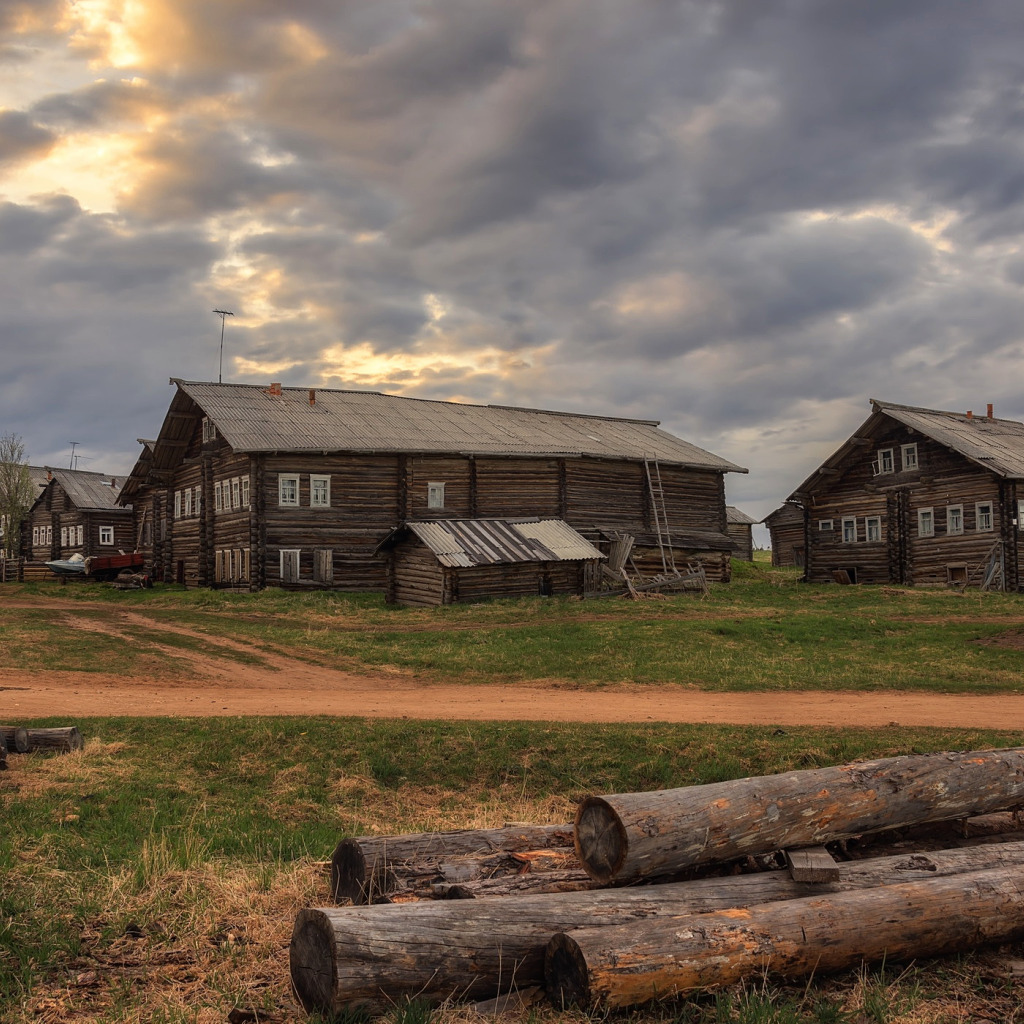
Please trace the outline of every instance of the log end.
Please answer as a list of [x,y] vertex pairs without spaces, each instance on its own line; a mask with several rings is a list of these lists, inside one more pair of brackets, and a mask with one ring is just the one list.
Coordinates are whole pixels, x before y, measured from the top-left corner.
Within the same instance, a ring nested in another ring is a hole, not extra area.
[[336,1012],[334,1001],[337,975],[336,954],[334,931],[326,914],[319,909],[304,909],[297,915],[289,948],[290,976],[294,992],[305,1010],[310,1013],[321,1012],[329,1015]]
[[589,876],[599,883],[606,884],[613,880],[625,861],[628,850],[628,837],[624,826],[618,814],[604,798],[591,796],[581,802],[577,811],[574,829],[574,840],[577,857]]
[[332,898],[338,903],[343,903],[348,900],[357,905],[366,904],[366,860],[358,842],[352,839],[345,839],[338,843],[331,860],[331,888]]
[[72,726],[67,730],[66,746],[64,749],[68,752],[83,750],[85,745],[84,738],[77,726]]
[[562,932],[554,934],[546,946],[544,964],[545,986],[549,1000],[558,1009],[564,1010],[574,1006],[590,1007],[590,987],[586,961],[578,945],[569,934]]

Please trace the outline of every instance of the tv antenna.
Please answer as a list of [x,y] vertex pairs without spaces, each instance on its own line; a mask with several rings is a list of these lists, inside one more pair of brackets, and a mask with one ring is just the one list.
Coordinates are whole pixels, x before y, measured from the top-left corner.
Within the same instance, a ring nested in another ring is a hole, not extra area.
[[214,309],[214,313],[220,315],[222,322],[220,337],[220,357],[219,364],[218,383],[222,383],[223,346],[224,340],[224,332],[226,316],[235,314],[231,311],[219,309]]
[[68,442],[71,446],[71,457],[69,463],[69,469],[75,469],[75,448],[81,443],[77,441],[70,441]]

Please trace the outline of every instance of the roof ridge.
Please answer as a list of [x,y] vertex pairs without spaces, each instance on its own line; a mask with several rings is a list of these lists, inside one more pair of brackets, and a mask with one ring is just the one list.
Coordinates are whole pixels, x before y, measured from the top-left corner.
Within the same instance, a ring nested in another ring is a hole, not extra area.
[[[868,401],[876,407],[876,411],[896,410],[938,416],[953,417],[962,420],[968,420],[967,413],[954,411],[911,406],[888,402],[872,398]],[[983,414],[978,414],[971,417],[974,421],[987,422],[998,422],[1022,425],[1022,421],[1000,417],[989,417]]]

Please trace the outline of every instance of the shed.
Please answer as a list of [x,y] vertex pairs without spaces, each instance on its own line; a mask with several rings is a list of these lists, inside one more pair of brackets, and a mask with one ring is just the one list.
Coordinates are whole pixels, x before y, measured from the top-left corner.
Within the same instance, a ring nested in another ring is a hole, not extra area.
[[805,563],[805,518],[803,510],[795,504],[786,503],[768,515],[763,521],[770,532],[773,566],[794,566],[803,567]]
[[597,564],[604,557],[599,550],[561,519],[458,519],[406,522],[391,532],[378,549],[386,558],[386,600],[421,606],[479,601],[497,597],[579,595],[597,588]]
[[727,520],[727,534],[733,541],[734,545],[733,552],[735,557],[745,561],[753,561],[753,549],[752,526],[758,521],[734,506],[726,506]]

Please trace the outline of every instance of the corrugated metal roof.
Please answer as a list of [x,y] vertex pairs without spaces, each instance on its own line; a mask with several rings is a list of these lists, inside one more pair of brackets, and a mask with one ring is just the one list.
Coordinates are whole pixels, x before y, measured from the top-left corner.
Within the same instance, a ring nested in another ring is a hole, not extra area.
[[118,509],[117,501],[118,493],[116,483],[112,486],[112,478],[108,475],[85,471],[52,469],[54,479],[58,482],[74,505],[80,510],[95,510]]
[[443,566],[460,567],[508,563],[565,561],[600,559],[604,557],[601,552],[562,520],[533,520],[527,521],[496,519],[474,520],[461,519],[424,522],[406,522],[389,540],[409,529],[433,552]]
[[309,388],[284,388],[279,396],[260,386],[172,381],[197,404],[236,452],[334,452],[339,451],[440,453],[621,458],[640,460],[646,457],[665,463],[729,472],[747,470],[660,429],[657,422],[406,398],[376,393],[315,389],[315,403],[311,404]]
[[731,525],[752,525],[759,522],[752,517],[744,513],[734,506],[726,506],[727,519],[727,523]]

